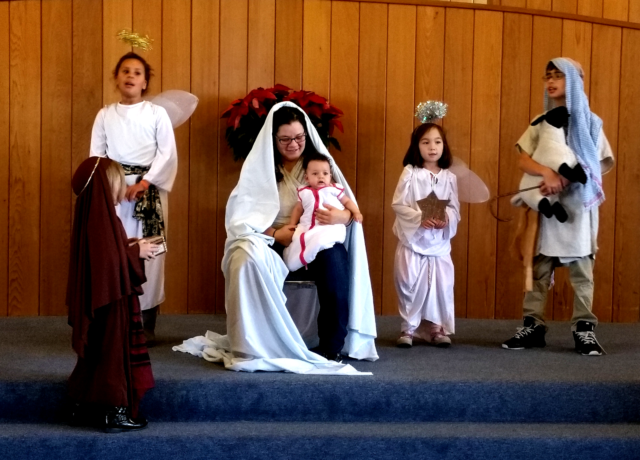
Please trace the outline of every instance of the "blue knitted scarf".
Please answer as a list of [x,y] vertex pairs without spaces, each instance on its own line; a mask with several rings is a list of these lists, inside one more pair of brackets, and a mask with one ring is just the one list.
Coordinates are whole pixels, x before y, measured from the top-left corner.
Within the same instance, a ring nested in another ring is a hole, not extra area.
[[[601,204],[605,198],[602,186],[602,178],[598,147],[598,142],[602,126],[602,120],[590,110],[588,99],[584,91],[584,84],[578,70],[571,61],[565,58],[556,58],[551,61],[565,76],[566,106],[570,115],[568,133],[568,145],[575,153],[579,162],[584,169],[588,179],[585,185],[577,184],[581,189],[583,205],[588,209]],[[553,101],[545,91],[545,110],[553,109]]]

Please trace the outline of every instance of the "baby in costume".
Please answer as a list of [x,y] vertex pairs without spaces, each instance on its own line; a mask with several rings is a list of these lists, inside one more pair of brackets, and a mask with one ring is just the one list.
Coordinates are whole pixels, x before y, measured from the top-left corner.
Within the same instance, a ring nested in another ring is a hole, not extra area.
[[322,154],[314,154],[304,158],[303,165],[306,180],[309,185],[298,189],[298,202],[292,212],[290,224],[297,225],[291,245],[284,250],[283,257],[286,264],[290,271],[295,271],[312,262],[320,251],[333,247],[337,243],[344,243],[346,235],[346,226],[341,224],[323,225],[318,224],[315,219],[315,210],[324,209],[328,206],[351,211],[355,221],[362,223],[363,217],[356,204],[344,194],[343,186],[331,182],[330,160]]

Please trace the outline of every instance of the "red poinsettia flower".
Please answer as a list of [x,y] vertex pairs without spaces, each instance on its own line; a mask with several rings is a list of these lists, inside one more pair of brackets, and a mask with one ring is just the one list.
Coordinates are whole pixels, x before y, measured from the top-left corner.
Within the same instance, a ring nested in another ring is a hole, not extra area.
[[282,98],[287,95],[288,95],[291,90],[291,88],[281,84],[276,84],[275,86],[271,88],[267,88],[266,91],[268,91],[272,93],[278,98]]
[[338,120],[334,118],[332,118],[329,122],[329,135],[332,136],[335,128],[337,127],[340,131],[340,132],[344,133],[344,130],[343,125],[340,120]]

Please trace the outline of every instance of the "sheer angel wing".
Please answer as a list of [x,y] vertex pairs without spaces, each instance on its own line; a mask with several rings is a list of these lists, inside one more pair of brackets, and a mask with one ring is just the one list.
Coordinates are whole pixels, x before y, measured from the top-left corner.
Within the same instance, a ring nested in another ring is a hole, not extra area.
[[193,113],[199,101],[197,97],[189,92],[178,90],[169,90],[161,93],[149,100],[151,102],[164,108],[168,114],[174,129],[184,123]]
[[456,175],[457,179],[459,201],[470,203],[480,203],[488,201],[490,197],[489,191],[486,185],[481,178],[468,168],[464,161],[454,156],[452,164],[449,169],[452,172]]

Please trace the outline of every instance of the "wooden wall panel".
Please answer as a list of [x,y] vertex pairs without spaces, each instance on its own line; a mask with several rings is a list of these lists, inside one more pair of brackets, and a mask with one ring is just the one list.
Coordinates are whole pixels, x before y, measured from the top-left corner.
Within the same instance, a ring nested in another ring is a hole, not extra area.
[[[220,0],[219,81],[219,112],[225,111],[232,101],[245,95],[247,91],[248,7],[247,0]],[[219,136],[217,218],[217,236],[218,248],[223,248],[226,237],[224,222],[226,201],[238,180],[241,164],[234,162],[232,152],[229,148],[225,136],[227,119],[220,119],[219,124]],[[216,289],[216,312],[224,313],[224,278],[221,271],[216,270],[218,274]],[[216,263],[212,265],[219,268],[223,253],[218,251]]]
[[514,7],[521,8],[527,8],[527,0],[501,0],[501,5],[504,6]]
[[303,23],[303,0],[289,0],[283,1],[276,1],[276,25],[275,64],[275,82],[288,86],[296,90],[302,89],[302,63]]
[[[605,134],[610,142],[615,158],[618,144],[618,112],[619,108],[621,55],[611,50],[621,50],[622,32],[620,28],[594,25],[593,32],[592,72],[590,105],[592,110],[603,119]],[[597,260],[594,273],[595,287],[593,310],[599,320],[607,322],[612,320],[613,283],[613,270],[615,243],[616,193],[616,167],[611,172],[603,177],[603,184],[606,200],[600,208],[600,213]],[[598,78],[606,74],[607,78]]]
[[8,315],[8,266],[6,262],[8,258],[8,252],[9,200],[10,118],[10,39],[9,2],[1,2],[0,7],[0,100],[7,102],[0,105],[0,262],[0,278],[0,317]]
[[[169,198],[167,225],[167,243],[173,249],[167,255],[165,285],[167,299],[162,311],[169,313],[188,313],[188,304],[184,300],[188,299],[189,237],[189,165],[190,123],[186,123],[175,130],[176,143],[178,152],[178,174]],[[163,0],[163,38],[164,44],[162,48],[163,75],[162,90],[175,89],[190,91],[191,59],[191,0]]]
[[384,201],[384,188],[380,186],[385,182],[384,170],[385,152],[386,97],[382,96],[386,93],[388,6],[384,4],[376,4],[362,3],[360,7],[358,95],[357,170],[357,186],[356,197],[363,197],[359,202],[359,207],[365,218],[363,224],[375,307],[378,314],[382,313],[382,255],[384,222],[382,208]]
[[357,133],[358,125],[357,121],[358,105],[358,59],[360,4],[355,2],[339,2],[333,5],[332,12],[331,75],[330,102],[341,109],[344,113],[342,120],[344,127],[344,134],[336,129],[334,135],[341,145],[341,152],[331,146],[331,151],[352,190],[357,190],[356,174],[357,152]]
[[610,19],[622,21],[629,21],[629,0],[608,0],[603,2],[603,13],[602,17],[606,19]]
[[[447,135],[448,142],[453,154],[469,164],[471,141],[471,113],[474,36],[474,11],[450,8],[446,14],[445,45],[444,99],[449,106],[448,113],[443,122]],[[456,274],[455,287],[456,315],[460,317],[466,317],[467,281],[467,258],[469,221],[468,204],[461,204],[461,214],[462,220],[458,227],[457,233],[452,242],[452,257]]]
[[[430,100],[443,101],[444,71],[445,16],[445,8],[427,7],[418,7],[417,12],[416,66],[415,79],[415,91],[414,108],[420,103]],[[420,123],[416,118],[414,123],[417,127]]]
[[[92,126],[98,111],[102,108],[103,91],[102,30],[102,1],[93,1],[73,0],[72,20],[73,26],[72,85],[73,89],[72,112],[72,172],[76,169],[79,164],[89,156],[90,141]],[[111,67],[116,67],[114,62]]]
[[631,22],[635,22],[636,23],[640,22],[640,0],[629,0],[629,16],[628,20]]
[[[530,120],[545,111],[543,105],[544,96],[544,84],[541,78],[545,73],[546,66],[549,60],[562,55],[562,40],[563,24],[562,20],[550,18],[538,17],[534,17],[532,58],[531,79]],[[554,290],[549,290],[547,297],[547,302],[545,308],[545,318],[553,318],[555,295]],[[566,281],[566,274],[560,270],[556,272],[556,282],[564,276]]]
[[625,29],[622,34],[622,56],[621,61],[620,104],[617,173],[615,246],[613,300],[613,321],[638,321],[640,308],[640,292],[638,280],[640,269],[640,245],[638,245],[638,228],[640,224],[640,194],[636,191],[640,180],[640,164],[637,160],[637,147],[640,143],[640,131],[637,126],[637,120],[640,115],[640,104],[627,102],[640,100],[640,88],[637,83],[637,76],[640,71],[640,31]]
[[[217,181],[211,179],[216,177],[218,161],[219,121],[220,108],[218,104],[219,18],[220,0],[192,0],[192,26],[191,91],[199,96],[199,104],[191,120],[189,183],[189,282],[188,299],[189,313],[214,313],[216,305],[216,281],[218,270],[214,264],[217,259],[219,247],[215,244],[203,244],[203,235],[210,235],[217,227],[216,198],[218,191]],[[215,241],[215,237],[208,237],[209,241]]]
[[[153,41],[151,50],[147,51],[136,49],[137,53],[144,57],[153,69],[153,76],[148,88],[146,95],[150,96],[161,92],[162,88],[162,47],[163,43],[162,36],[162,23],[163,7],[162,0],[133,0],[133,27],[134,31],[142,35],[148,35]],[[109,63],[109,69],[113,70],[117,61]]]
[[71,194],[71,120],[73,91],[70,76],[72,71],[72,4],[70,0],[51,0],[42,3],[42,103],[41,204],[41,228],[46,230],[41,232],[40,243],[40,315],[58,315],[65,314],[67,310],[65,302],[71,227],[71,202],[69,198]]
[[530,9],[547,10],[551,10],[552,8],[552,0],[527,0],[526,5],[526,7]]
[[577,14],[577,8],[578,0],[553,0],[552,5],[552,10],[558,12],[568,13],[573,14]]
[[387,113],[384,172],[387,179],[384,183],[384,231],[382,309],[382,314],[397,314],[397,299],[393,281],[394,265],[394,258],[397,240],[391,229],[396,216],[391,207],[391,203],[398,179],[402,171],[402,160],[406,151],[413,126],[416,25],[416,6],[390,5],[389,11],[387,66],[388,64],[386,100]]
[[313,91],[322,96],[329,97],[331,31],[331,14],[332,2],[321,0],[305,0],[304,5],[303,32],[303,70],[302,74],[303,88],[308,91]]
[[[530,103],[533,21],[531,16],[505,13],[504,18],[504,34],[501,87],[501,108],[499,164],[499,175],[498,192],[502,194],[517,190],[522,173],[518,167],[518,156],[515,144],[529,124],[530,116]],[[517,226],[516,213],[508,198],[503,198],[493,208],[502,219],[511,221],[498,223],[496,270],[496,318],[522,318],[523,278],[524,274],[522,266],[510,255],[510,249]]]
[[[473,70],[470,168],[485,181],[492,196],[496,194],[498,189],[498,179],[500,140],[500,115],[503,26],[503,13],[483,11],[476,11],[475,16]],[[497,222],[489,211],[489,203],[471,205],[469,213],[468,260],[467,317],[480,318],[493,318],[495,309]]]
[[103,104],[106,105],[120,101],[120,95],[116,89],[113,74],[113,69],[121,56],[132,50],[131,46],[116,38],[116,34],[123,29],[127,29],[131,30],[133,26],[133,0],[103,0],[103,48],[102,52],[103,60]]
[[9,291],[8,310],[10,316],[39,315],[39,289],[34,289],[39,283],[40,217],[40,194],[41,86],[41,20],[40,1],[10,2],[10,88],[11,94],[10,117],[9,240],[8,268],[9,272]]
[[275,0],[249,0],[248,27],[248,88],[249,90],[259,87],[267,88],[274,85],[275,51],[275,21],[276,17]]
[[[602,17],[603,13],[603,0],[578,0],[578,14],[581,15],[593,17]],[[609,2],[612,0],[606,0]]]

